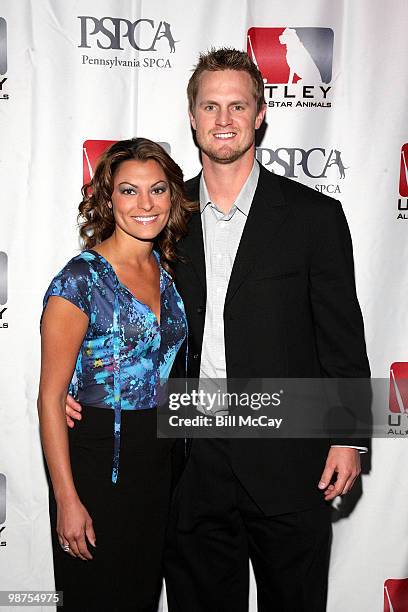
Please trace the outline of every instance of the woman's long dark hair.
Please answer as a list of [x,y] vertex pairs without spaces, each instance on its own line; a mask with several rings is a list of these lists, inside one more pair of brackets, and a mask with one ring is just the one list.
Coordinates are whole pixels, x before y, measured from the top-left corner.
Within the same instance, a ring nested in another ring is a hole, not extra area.
[[176,259],[176,242],[187,233],[187,222],[193,211],[197,209],[197,204],[188,200],[184,190],[183,174],[180,168],[161,146],[150,140],[143,138],[135,138],[116,142],[101,156],[91,181],[83,186],[82,191],[83,199],[79,206],[79,213],[78,218],[80,235],[83,248],[92,248],[113,234],[115,227],[115,221],[112,209],[108,205],[112,198],[114,174],[122,162],[130,160],[142,161],[153,160],[159,164],[165,173],[170,189],[171,208],[168,223],[156,239],[156,243],[160,251],[162,265],[172,274],[171,268]]

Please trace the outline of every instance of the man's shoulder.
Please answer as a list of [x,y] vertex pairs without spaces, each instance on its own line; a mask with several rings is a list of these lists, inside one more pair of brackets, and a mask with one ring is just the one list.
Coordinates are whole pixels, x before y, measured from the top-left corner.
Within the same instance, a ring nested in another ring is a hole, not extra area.
[[[264,198],[276,202],[276,197],[279,197],[283,204],[290,206],[295,210],[304,214],[308,212],[312,214],[314,210],[317,214],[322,214],[322,209],[327,212],[338,210],[341,206],[339,201],[310,187],[299,182],[271,172],[260,164],[260,173],[258,183],[258,192],[262,194]],[[195,176],[186,181],[184,185],[186,193],[190,199],[195,200],[199,199],[199,191],[201,172]]]
[[314,212],[321,214],[322,210],[329,211],[334,211],[342,207],[339,201],[310,187],[292,179],[280,175],[274,174],[261,165],[259,181],[259,185],[264,194],[272,198],[276,192],[279,192],[282,199],[282,203],[289,206],[299,213]]
[[195,176],[184,182],[184,187],[186,194],[190,200],[198,200],[199,196],[199,186],[200,182],[201,172]]

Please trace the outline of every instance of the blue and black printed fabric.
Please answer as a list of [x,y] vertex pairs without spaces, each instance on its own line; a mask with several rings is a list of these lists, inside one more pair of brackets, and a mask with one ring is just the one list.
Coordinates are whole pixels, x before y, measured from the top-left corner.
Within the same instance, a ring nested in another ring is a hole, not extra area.
[[75,394],[80,404],[115,409],[115,453],[113,481],[116,481],[119,456],[120,411],[150,409],[156,407],[160,382],[167,379],[177,353],[187,334],[187,325],[183,304],[170,275],[160,266],[158,253],[154,252],[160,268],[160,282],[161,304],[160,324],[150,308],[136,299],[132,294],[119,280],[113,268],[105,258],[95,251],[86,250],[68,262],[51,283],[44,297],[44,309],[50,296],[59,296],[71,302],[89,317],[89,325],[78,355],[75,368]]

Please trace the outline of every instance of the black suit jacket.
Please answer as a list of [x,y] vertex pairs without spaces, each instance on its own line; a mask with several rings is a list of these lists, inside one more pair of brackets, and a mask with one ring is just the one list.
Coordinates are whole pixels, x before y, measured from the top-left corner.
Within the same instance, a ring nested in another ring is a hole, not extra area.
[[[348,227],[340,203],[298,183],[271,173],[261,166],[258,184],[236,256],[227,292],[224,309],[224,328],[227,378],[261,378],[370,377],[370,372],[366,352],[362,318],[355,290],[352,246]],[[360,440],[234,439],[229,441],[232,466],[237,476],[253,498],[267,514],[277,514],[307,508],[322,501],[322,493],[316,488],[331,443],[359,445],[367,443]],[[188,377],[198,378],[206,308],[206,279],[201,216],[198,211],[190,218],[188,235],[179,242],[178,248],[182,259],[175,266],[176,284],[185,305],[189,326],[189,346]],[[185,183],[190,199],[198,200],[200,175]],[[178,369],[179,373],[185,369],[180,354]]]

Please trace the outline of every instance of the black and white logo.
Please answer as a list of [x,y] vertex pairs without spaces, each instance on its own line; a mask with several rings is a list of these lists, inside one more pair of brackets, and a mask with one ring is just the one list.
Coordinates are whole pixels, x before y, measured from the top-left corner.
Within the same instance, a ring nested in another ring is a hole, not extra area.
[[[80,41],[79,48],[86,50],[82,55],[82,65],[104,66],[110,69],[123,67],[136,68],[172,68],[171,60],[177,50],[176,45],[181,41],[174,38],[172,24],[163,19],[157,20],[149,18],[141,18],[134,20],[116,17],[105,17],[99,18],[88,15],[77,16],[80,21]],[[104,54],[95,56],[89,54],[92,49]],[[115,51],[117,55],[107,56],[104,51]]]
[[271,149],[263,147],[258,147],[256,151],[256,156],[259,162],[272,172],[292,179],[309,180],[318,181],[314,184],[314,188],[320,192],[332,195],[341,193],[341,183],[346,177],[346,173],[349,167],[345,165],[340,149],[332,148],[315,147],[308,149],[297,147],[290,148],[286,147],[280,147],[276,149]]

